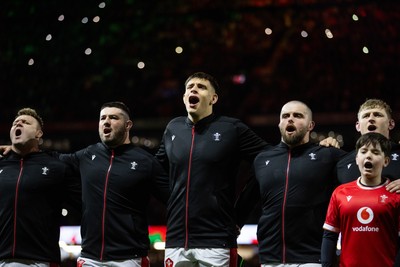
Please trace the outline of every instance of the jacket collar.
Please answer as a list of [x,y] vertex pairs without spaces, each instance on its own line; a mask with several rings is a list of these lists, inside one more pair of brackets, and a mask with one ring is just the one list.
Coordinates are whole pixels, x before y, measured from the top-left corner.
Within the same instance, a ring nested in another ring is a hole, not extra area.
[[202,119],[196,123],[192,122],[189,118],[190,117],[186,117],[186,124],[191,127],[196,126],[196,128],[200,128],[208,124],[215,119],[216,115],[213,113],[208,116]]
[[41,154],[42,152],[43,151],[32,152],[27,154],[23,156],[19,154],[12,150],[11,150],[7,156],[4,156],[9,158],[11,159],[15,159],[28,158],[38,154]]
[[104,149],[109,151],[113,150],[117,152],[120,151],[124,151],[130,147],[133,145],[131,143],[127,144],[123,144],[113,148],[111,148],[107,146],[104,143],[100,142],[99,141],[99,145],[104,148]]
[[284,148],[288,150],[297,151],[302,150],[315,145],[316,144],[310,141],[304,144],[299,145],[291,148],[285,143],[281,141],[279,145],[279,147]]

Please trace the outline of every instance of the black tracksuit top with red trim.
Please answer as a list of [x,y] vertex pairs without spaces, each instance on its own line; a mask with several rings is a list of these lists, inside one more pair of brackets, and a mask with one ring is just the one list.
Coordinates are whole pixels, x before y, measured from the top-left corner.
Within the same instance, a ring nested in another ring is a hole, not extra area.
[[80,200],[80,182],[78,177],[72,177],[72,171],[65,163],[45,152],[35,152],[22,157],[12,151],[0,160],[0,259],[26,259],[49,262],[60,262],[60,250],[59,243],[61,213],[64,201],[68,200],[75,187],[78,191],[73,193],[78,197],[77,204]]
[[108,148],[100,142],[72,154],[62,154],[61,159],[71,162],[80,173],[82,182],[82,191],[83,211],[81,228],[82,242],[82,256],[97,260],[124,260],[148,255],[149,243],[147,215],[147,210],[151,192],[157,198],[166,203],[169,195],[168,175],[154,156],[142,149],[131,144],[125,144],[113,149]]
[[308,143],[290,149],[285,143],[282,142],[274,148],[262,152],[253,160],[261,198],[262,213],[259,220],[257,233],[259,245],[259,255],[261,264],[276,262],[285,263],[320,263],[320,253],[323,231],[322,226],[324,222],[327,208],[333,188],[337,181],[335,172],[336,164],[347,152],[331,147],[324,147],[316,144]]
[[238,168],[241,160],[247,160],[251,162],[255,157],[267,144],[244,124],[237,119],[220,116],[211,115],[194,124],[186,117],[179,117],[172,120],[167,126],[163,136],[162,142],[156,156],[169,171],[170,177],[171,196],[168,204],[167,233],[166,247],[171,248],[177,247],[194,248],[232,248],[237,246],[236,242],[237,234],[234,208],[235,194]]

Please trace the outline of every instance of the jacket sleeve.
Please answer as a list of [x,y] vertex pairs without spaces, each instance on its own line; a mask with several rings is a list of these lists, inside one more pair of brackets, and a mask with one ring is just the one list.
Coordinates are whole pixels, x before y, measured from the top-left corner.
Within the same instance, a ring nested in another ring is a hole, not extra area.
[[243,189],[240,193],[235,204],[235,208],[237,225],[242,228],[252,213],[256,213],[259,218],[261,211],[261,200],[259,186],[253,171],[250,178]]
[[394,266],[397,267],[399,267],[400,265],[400,237],[398,237],[398,248],[399,248],[397,252],[396,259],[395,257],[395,262]]
[[[260,195],[258,182],[256,181],[254,169],[250,168],[251,169],[247,175],[246,184],[243,189],[240,193],[235,204],[235,209],[237,220],[237,225],[241,228],[246,222],[252,213],[256,212],[261,215]],[[240,121],[237,123],[237,127],[239,136],[239,149],[243,159],[247,161],[252,165],[255,157],[263,150],[267,147],[273,147],[261,138],[246,125]]]
[[151,187],[153,196],[163,203],[166,204],[168,200],[170,195],[169,182],[169,177],[167,173],[156,159],[153,159],[152,178],[152,185]]
[[334,187],[336,187],[341,184],[339,180],[340,171],[339,169],[340,163],[338,163],[348,155],[348,153],[347,152],[341,149],[334,148],[330,148],[332,152],[333,159],[335,160],[336,164],[334,170],[334,179],[333,183]]
[[324,230],[321,248],[321,259],[322,267],[333,267],[336,259],[336,247],[339,234],[337,233],[326,230]]
[[164,169],[165,170],[168,172],[169,170],[169,161],[166,153],[165,146],[165,138],[167,130],[168,129],[166,129],[163,136],[158,150],[155,155],[155,157]]
[[259,152],[261,151],[270,145],[261,138],[245,124],[239,121],[237,124],[237,126],[239,137],[239,150],[244,159],[250,162],[252,162]]
[[80,225],[80,222],[82,214],[82,193],[81,178],[79,168],[79,160],[77,155],[78,152],[67,154],[57,152],[53,152],[53,155],[66,164],[66,171],[64,187],[64,191],[65,197],[64,196],[63,206],[68,212],[70,220],[73,220],[67,223],[75,225]]
[[69,165],[73,173],[73,175],[75,175],[79,176],[80,172],[79,167],[79,155],[84,152],[81,149],[80,151],[73,153],[66,154],[62,153],[57,153],[57,155],[61,161],[62,161]]
[[80,225],[82,212],[82,193],[81,182],[79,173],[72,170],[71,166],[67,164],[66,169],[63,190],[64,188],[64,192],[63,206],[68,212],[68,216],[69,220],[67,223],[70,225]]

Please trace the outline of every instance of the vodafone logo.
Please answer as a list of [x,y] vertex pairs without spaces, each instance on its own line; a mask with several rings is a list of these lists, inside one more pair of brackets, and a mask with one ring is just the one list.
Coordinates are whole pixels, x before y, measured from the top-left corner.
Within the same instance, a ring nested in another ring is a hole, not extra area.
[[371,222],[373,220],[374,216],[372,209],[368,207],[363,207],[359,209],[357,213],[357,218],[359,222],[363,224],[367,224]]

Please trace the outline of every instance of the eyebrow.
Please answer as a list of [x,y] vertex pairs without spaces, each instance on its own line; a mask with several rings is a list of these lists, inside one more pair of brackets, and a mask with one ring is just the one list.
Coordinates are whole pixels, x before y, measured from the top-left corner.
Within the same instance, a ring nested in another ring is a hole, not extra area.
[[187,88],[191,88],[195,86],[197,84],[198,87],[201,88],[208,88],[204,83],[198,82],[199,83],[192,82],[194,83],[188,83],[186,87]]
[[285,112],[281,114],[283,115],[281,116],[286,115],[288,115],[293,114],[294,116],[297,115],[305,116],[305,113],[297,112]]
[[384,115],[385,113],[381,111],[366,111],[368,112],[361,113],[361,117],[362,116],[373,114],[376,115],[376,114],[380,115]]

